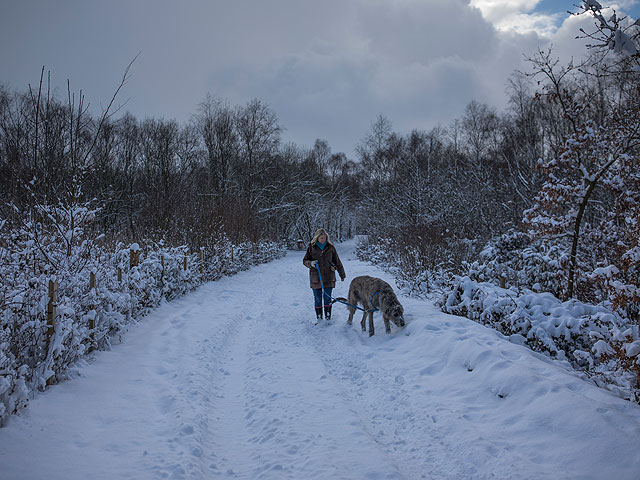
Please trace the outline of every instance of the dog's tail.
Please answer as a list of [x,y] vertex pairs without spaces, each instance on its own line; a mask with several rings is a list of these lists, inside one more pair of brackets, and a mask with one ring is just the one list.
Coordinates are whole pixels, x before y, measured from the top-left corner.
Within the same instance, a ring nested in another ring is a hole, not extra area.
[[345,303],[349,300],[343,297],[338,297],[333,299],[332,300],[332,304],[337,302],[339,301]]

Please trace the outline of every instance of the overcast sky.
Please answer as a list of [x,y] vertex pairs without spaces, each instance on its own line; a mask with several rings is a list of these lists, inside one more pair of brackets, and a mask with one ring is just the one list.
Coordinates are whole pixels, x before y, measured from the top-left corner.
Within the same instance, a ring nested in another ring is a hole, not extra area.
[[[592,25],[591,19],[570,17],[567,13],[579,0],[419,0],[100,0],[2,0],[0,23],[0,82],[20,91],[37,84],[43,64],[50,72],[59,96],[66,99],[66,80],[70,79],[72,91],[82,90],[94,109],[107,104],[128,63],[140,52],[120,99],[136,118],[159,117],[187,122],[207,93],[236,105],[257,97],[272,107],[285,130],[283,140],[311,147],[316,138],[326,139],[334,152],[343,151],[349,155],[380,112],[390,119],[395,130],[404,133],[414,128],[428,129],[460,117],[471,99],[502,110],[506,103],[505,87],[510,74],[516,69],[527,70],[522,57],[551,42],[561,58],[581,55],[584,49],[575,38],[580,24]],[[640,15],[640,0],[619,0],[615,6],[635,19]]]

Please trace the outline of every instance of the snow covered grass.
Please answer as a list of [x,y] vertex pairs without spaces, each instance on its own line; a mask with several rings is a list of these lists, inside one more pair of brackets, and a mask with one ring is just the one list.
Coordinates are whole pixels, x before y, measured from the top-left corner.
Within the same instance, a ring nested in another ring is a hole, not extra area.
[[[159,306],[162,302],[171,300],[190,292],[203,283],[247,269],[253,265],[280,257],[284,254],[284,247],[271,242],[233,244],[223,236],[214,249],[202,250],[202,263],[199,252],[191,252],[185,247],[166,247],[160,244],[149,244],[141,253],[138,265],[130,268],[130,247],[121,245],[113,252],[98,247],[87,256],[84,251],[73,251],[67,258],[53,242],[44,253],[30,241],[12,243],[20,249],[0,248],[1,267],[0,276],[0,426],[12,414],[25,407],[35,392],[66,377],[68,367],[94,349],[108,349],[113,341],[119,341],[129,324]],[[57,281],[58,287],[55,322],[52,329],[47,324],[49,280]],[[42,259],[45,254],[49,260],[58,256],[62,259],[55,269]],[[90,289],[90,275],[95,274],[96,286]]]
[[[640,431],[640,408],[584,380],[558,361],[509,341],[508,337],[466,318],[446,314],[423,299],[400,296],[408,326],[370,337],[356,323],[348,327],[346,307],[334,305],[333,321],[313,326],[313,302],[302,252],[295,251],[278,260],[206,285],[151,312],[145,321],[130,326],[124,341],[107,352],[96,352],[72,368],[72,378],[36,397],[29,408],[10,418],[7,426],[0,430],[0,479],[47,478],[53,480],[136,478],[213,479],[490,479],[637,479],[640,463],[637,441]],[[378,276],[393,284],[393,276],[354,258],[353,243],[337,244],[348,278],[336,285],[335,296],[346,296],[350,279],[363,274]],[[378,332],[383,332],[381,314],[373,315]]]

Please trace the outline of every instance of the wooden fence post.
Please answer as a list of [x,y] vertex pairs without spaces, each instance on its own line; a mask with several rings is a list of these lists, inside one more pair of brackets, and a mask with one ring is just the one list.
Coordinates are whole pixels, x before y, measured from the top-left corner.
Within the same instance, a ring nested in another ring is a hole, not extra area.
[[161,255],[161,264],[162,268],[161,275],[161,280],[163,280],[165,273],[165,264],[164,255]]
[[122,268],[120,267],[118,267],[117,272],[117,276],[118,282],[122,282]]
[[137,243],[131,245],[130,250],[130,268],[132,268],[136,266],[138,266],[139,262],[140,253],[140,249]]
[[[49,352],[51,347],[51,339],[54,333],[57,304],[58,294],[58,283],[57,278],[55,281],[50,279],[48,286],[48,293],[49,299],[47,311],[47,333],[46,338],[47,348],[47,352]],[[46,384],[51,386],[53,383],[54,376],[52,376],[47,379]]]
[[[49,280],[48,289],[48,293],[49,299],[48,308],[47,323],[52,327],[54,326],[55,318],[56,314],[58,281]],[[49,340],[53,333],[53,328],[48,328],[47,337]]]
[[[94,350],[95,338],[95,332],[96,322],[95,317],[96,311],[95,313],[96,305],[89,305],[90,311],[94,311],[93,316],[90,316],[89,321],[89,327],[90,331],[89,336],[91,343],[88,350],[89,353]],[[95,290],[96,286],[96,276],[95,272],[90,272],[90,290]]]
[[187,252],[185,252],[184,257],[184,269],[186,272],[187,268]]
[[204,259],[203,251],[202,247],[201,247],[199,255],[200,265],[200,274],[202,275],[204,274],[204,270],[203,257]]

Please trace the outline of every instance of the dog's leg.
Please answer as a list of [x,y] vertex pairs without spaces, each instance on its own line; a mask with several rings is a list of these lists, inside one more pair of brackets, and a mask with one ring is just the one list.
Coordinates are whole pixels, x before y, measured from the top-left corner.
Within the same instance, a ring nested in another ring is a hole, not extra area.
[[[357,299],[355,295],[353,286],[350,286],[348,297],[348,303],[354,306],[358,305]],[[351,325],[352,323],[353,317],[357,309],[349,305],[347,305],[349,311],[348,324]]]
[[367,311],[365,310],[363,314],[363,316],[361,322],[361,328],[364,333],[366,330],[366,321]]
[[388,335],[391,331],[390,326],[390,322],[389,319],[385,316],[383,316],[386,332]]
[[373,336],[374,334],[374,333],[373,312],[369,312],[369,336]]

